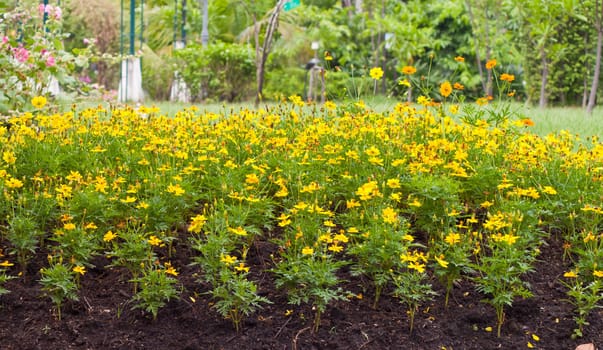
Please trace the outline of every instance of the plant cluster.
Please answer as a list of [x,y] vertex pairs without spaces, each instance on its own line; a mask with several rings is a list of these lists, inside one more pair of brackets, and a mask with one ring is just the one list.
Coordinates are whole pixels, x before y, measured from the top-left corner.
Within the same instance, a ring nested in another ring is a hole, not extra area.
[[[414,66],[402,70],[404,87],[417,93],[417,104],[402,102],[383,114],[370,110],[360,100],[341,106],[329,100],[322,109],[308,109],[300,96],[290,96],[291,103],[264,110],[246,110],[222,114],[202,113],[194,106],[167,118],[155,106],[106,110],[102,106],[52,115],[39,110],[10,119],[8,127],[0,127],[0,172],[2,249],[23,268],[42,245],[50,252],[49,265],[42,269],[40,283],[57,308],[57,317],[65,300],[73,301],[97,254],[106,256],[111,262],[107,267],[132,284],[132,302],[156,318],[162,306],[179,295],[177,267],[169,261],[176,242],[187,245],[196,254],[190,261],[198,270],[199,289],[211,297],[215,310],[240,330],[245,318],[270,301],[262,294],[262,283],[273,282],[294,306],[313,308],[312,330],[317,330],[330,304],[355,299],[343,286],[344,279],[356,281],[376,309],[384,295],[399,299],[407,312],[411,332],[418,309],[435,294],[437,282],[445,290],[447,305],[457,283],[471,284],[494,309],[498,336],[502,332],[506,311],[517,298],[530,298],[531,292],[524,279],[540,257],[540,247],[554,237],[565,241],[573,267],[560,282],[568,285],[568,296],[577,309],[578,336],[592,309],[601,306],[600,207],[600,167],[602,146],[594,139],[591,148],[578,147],[575,138],[565,132],[541,138],[529,132],[530,121],[505,110],[505,101],[479,101],[475,107],[460,106],[460,93],[452,79],[439,83],[436,92],[413,80]],[[270,261],[256,261],[264,245],[275,247]],[[5,260],[2,274],[12,274],[12,260]],[[504,86],[512,78],[494,73]],[[545,235],[552,226],[560,237]],[[375,69],[371,78],[376,81],[383,76]]]

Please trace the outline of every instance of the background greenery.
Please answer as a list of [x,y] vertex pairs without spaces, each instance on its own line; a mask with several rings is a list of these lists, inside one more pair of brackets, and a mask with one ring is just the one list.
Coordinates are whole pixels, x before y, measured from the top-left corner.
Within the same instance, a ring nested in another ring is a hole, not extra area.
[[[424,0],[355,0],[307,0],[295,9],[281,13],[274,43],[266,67],[266,87],[263,98],[275,100],[292,94],[305,95],[307,88],[306,63],[315,56],[328,71],[327,99],[354,98],[373,92],[371,87],[356,83],[353,78],[366,77],[371,67],[380,66],[386,73],[377,88],[379,94],[396,96],[400,91],[397,87],[401,66],[416,65],[419,75],[438,83],[444,80],[458,81],[465,86],[465,94],[472,100],[497,93],[492,77],[483,67],[488,59],[497,59],[500,71],[515,74],[516,100],[541,105],[586,106],[595,66],[598,16],[595,6],[599,0],[542,0],[526,2],[517,0],[454,0],[450,1]],[[143,86],[151,100],[167,100],[175,70],[180,71],[193,90],[193,101],[212,100],[244,100],[254,95],[255,71],[249,64],[254,63],[256,46],[254,28],[257,23],[259,43],[263,41],[266,22],[276,3],[272,0],[210,0],[208,6],[209,45],[205,49],[200,44],[202,26],[201,1],[164,0],[136,0],[136,49],[143,52]],[[67,48],[82,47],[83,38],[96,38],[100,51],[117,54],[129,48],[129,0],[64,0],[59,3],[64,9],[65,31],[72,34],[65,44]],[[119,66],[99,63],[86,72],[93,81],[113,90],[118,86]],[[184,40],[189,47],[177,55],[173,44]],[[15,1],[0,1],[0,9],[9,9]],[[462,55],[466,62],[460,69],[453,59]],[[334,60],[324,61],[324,52],[329,52]],[[317,51],[311,48],[312,41],[320,43]],[[21,3],[37,3],[37,0],[22,0]]]

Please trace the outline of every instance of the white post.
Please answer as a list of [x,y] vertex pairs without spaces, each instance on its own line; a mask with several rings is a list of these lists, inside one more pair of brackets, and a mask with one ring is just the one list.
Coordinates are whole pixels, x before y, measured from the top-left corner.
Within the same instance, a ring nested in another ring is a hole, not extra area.
[[144,99],[144,93],[142,87],[141,63],[139,57],[131,57],[122,61],[121,77],[118,92],[118,98],[119,102],[142,102]]

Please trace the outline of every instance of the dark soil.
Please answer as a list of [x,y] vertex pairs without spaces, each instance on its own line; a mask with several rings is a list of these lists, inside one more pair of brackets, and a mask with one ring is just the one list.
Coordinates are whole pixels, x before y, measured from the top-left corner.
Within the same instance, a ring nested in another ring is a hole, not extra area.
[[[309,306],[299,307],[288,305],[284,294],[274,289],[272,275],[265,269],[270,267],[268,254],[275,249],[267,243],[259,244],[249,261],[253,270],[262,271],[253,278],[259,283],[261,293],[273,302],[245,320],[242,332],[237,334],[229,320],[225,320],[212,309],[206,286],[196,281],[197,267],[191,266],[191,252],[184,246],[178,247],[177,256],[170,259],[180,272],[178,279],[182,286],[181,297],[160,310],[156,321],[138,309],[133,310],[130,300],[132,289],[123,270],[107,268],[108,261],[101,257],[94,259],[95,268],[90,268],[82,278],[79,301],[66,303],[60,322],[54,317],[50,300],[39,288],[39,268],[46,264],[46,255],[41,254],[32,262],[27,276],[9,281],[5,286],[12,292],[0,298],[0,349],[322,349],[528,349],[528,341],[538,349],[574,349],[578,344],[591,343],[603,348],[603,312],[597,309],[591,315],[583,338],[574,340],[571,336],[574,327],[572,306],[566,301],[565,289],[558,281],[570,266],[561,259],[562,250],[558,241],[542,247],[542,254],[535,271],[528,276],[534,296],[526,300],[518,300],[508,310],[500,339],[496,336],[495,313],[490,306],[481,302],[481,297],[468,281],[455,287],[448,308],[444,308],[444,291],[435,279],[433,285],[440,295],[417,313],[414,330],[411,335],[405,308],[396,300],[384,294],[377,310],[372,309],[372,291],[362,291],[359,280],[346,275],[346,288],[356,294],[363,293],[365,298],[353,298],[346,302],[338,302],[331,306],[323,317],[320,330],[316,333],[311,332],[312,312]],[[538,335],[539,341],[533,339],[532,334]],[[289,316],[287,310],[294,310]]]

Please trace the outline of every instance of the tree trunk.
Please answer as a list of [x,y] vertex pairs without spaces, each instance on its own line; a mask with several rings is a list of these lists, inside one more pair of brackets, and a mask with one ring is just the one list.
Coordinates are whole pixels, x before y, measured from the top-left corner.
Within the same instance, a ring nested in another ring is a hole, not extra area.
[[476,61],[479,75],[482,86],[484,93],[487,93],[487,85],[482,66],[482,61],[480,56],[479,43],[478,36],[476,28],[476,22],[473,13],[470,1],[469,0],[465,0],[465,2],[470,21],[473,31],[473,36],[475,49]]
[[540,48],[542,66],[543,64],[542,71],[541,84],[539,102],[539,108],[546,108],[547,104],[546,87],[548,83],[548,79],[549,71],[547,58],[546,53],[544,46]]
[[593,110],[595,106],[595,103],[600,75],[601,65],[603,38],[603,28],[602,24],[603,12],[603,7],[599,1],[595,1],[595,15],[596,17],[595,24],[597,31],[597,36],[596,57],[595,66],[591,88],[587,107],[587,111],[588,115],[592,115]]
[[272,47],[273,35],[278,26],[278,18],[281,10],[286,0],[278,0],[277,4],[272,13],[268,22],[265,37],[261,49],[259,43],[259,28],[255,14],[254,19],[255,31],[254,29],[256,48],[256,70],[257,92],[255,103],[256,107],[259,106],[262,96],[265,72],[265,64]]

